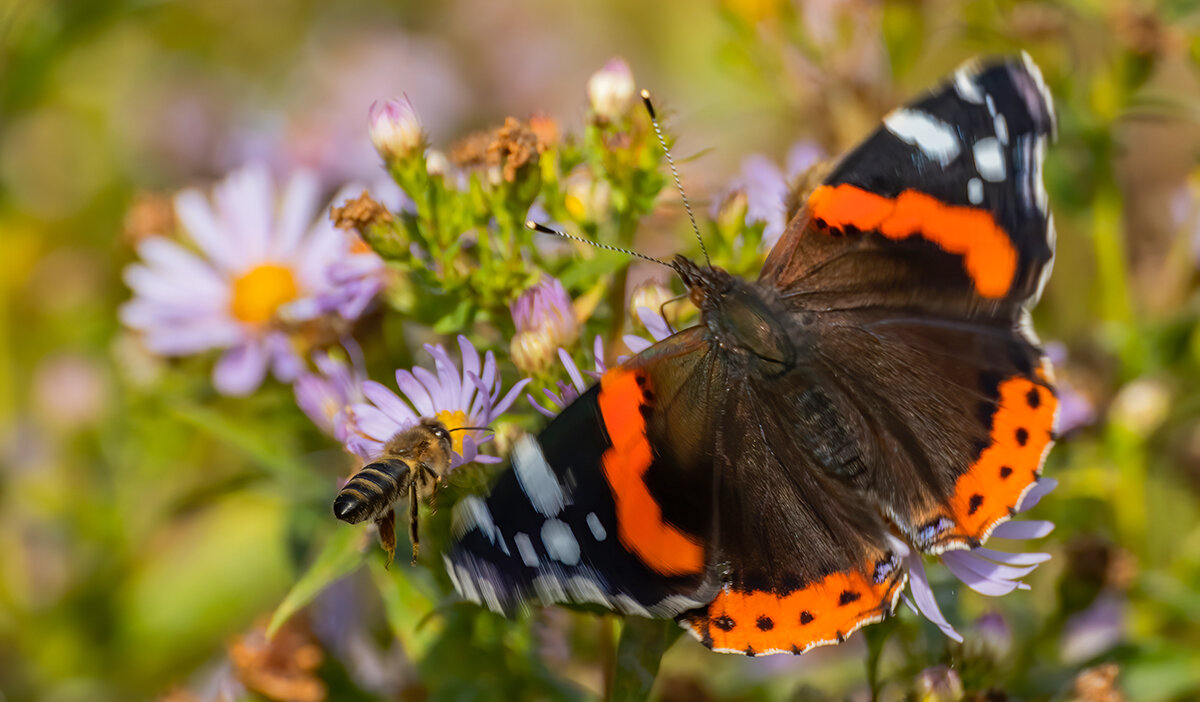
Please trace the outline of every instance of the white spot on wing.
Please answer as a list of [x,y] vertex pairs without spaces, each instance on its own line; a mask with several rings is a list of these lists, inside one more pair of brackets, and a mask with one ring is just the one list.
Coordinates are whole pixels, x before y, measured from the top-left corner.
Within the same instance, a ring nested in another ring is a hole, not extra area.
[[607,533],[603,525],[600,521],[597,515],[593,512],[589,512],[586,517],[586,521],[594,537],[598,541],[604,541],[607,535]]
[[560,520],[556,519],[548,519],[543,524],[541,531],[542,542],[549,557],[569,566],[578,565],[580,556],[580,547],[569,526]]
[[967,194],[969,203],[979,205],[983,200],[983,183],[979,178],[971,177],[967,184]]
[[539,566],[539,561],[529,536],[522,532],[517,532],[513,537],[514,542],[524,564],[528,567],[535,568]]
[[496,544],[499,536],[499,532],[495,525],[487,505],[480,497],[472,495],[461,500],[455,507],[452,517],[452,531],[456,539],[460,539],[472,530],[477,528],[491,543]]
[[536,440],[525,434],[516,443],[513,449],[513,467],[520,486],[536,510],[545,516],[553,516],[559,513],[567,502],[566,496]]
[[972,66],[964,66],[956,71],[954,75],[954,86],[957,93],[962,99],[975,104],[982,104],[984,100],[983,94],[974,79],[974,71]]
[[1046,137],[1038,137],[1034,147],[1033,170],[1032,178],[1034,185],[1035,201],[1039,210],[1043,213],[1047,213],[1048,203],[1048,197],[1043,180],[1043,165],[1045,156],[1046,144]]
[[1007,146],[1009,140],[1006,117],[1002,114],[996,114],[993,119],[995,132],[1000,143]]
[[592,580],[582,576],[574,576],[566,581],[566,588],[573,600],[580,603],[593,603],[608,606],[611,602],[598,585]]
[[953,129],[947,124],[923,111],[902,108],[893,111],[884,118],[885,127],[892,133],[906,143],[916,146],[925,155],[943,165],[949,164],[960,152],[960,142]]
[[996,182],[1003,181],[1006,175],[1006,171],[1003,151],[997,139],[992,137],[988,137],[978,140],[973,147],[973,151],[976,168],[982,177],[989,181]]
[[1044,104],[1046,110],[1051,123],[1051,129],[1052,135],[1056,130],[1056,117],[1054,108],[1053,99],[1045,83],[1044,78],[1040,69],[1033,61],[1027,52],[1022,51],[1021,53],[1025,69],[1032,78]]

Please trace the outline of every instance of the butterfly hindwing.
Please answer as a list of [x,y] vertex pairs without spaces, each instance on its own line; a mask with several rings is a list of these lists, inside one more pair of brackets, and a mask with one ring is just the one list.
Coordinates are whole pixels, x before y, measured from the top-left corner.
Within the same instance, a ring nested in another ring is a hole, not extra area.
[[795,366],[781,377],[771,379],[744,377],[728,386],[716,451],[718,532],[717,549],[722,571],[722,590],[709,606],[681,616],[680,621],[701,643],[717,651],[751,655],[804,652],[817,645],[837,643],[862,626],[890,614],[905,580],[899,550],[887,534],[887,528],[878,513],[864,508],[854,484],[860,468],[853,442],[857,434],[843,425],[840,414],[803,364]]

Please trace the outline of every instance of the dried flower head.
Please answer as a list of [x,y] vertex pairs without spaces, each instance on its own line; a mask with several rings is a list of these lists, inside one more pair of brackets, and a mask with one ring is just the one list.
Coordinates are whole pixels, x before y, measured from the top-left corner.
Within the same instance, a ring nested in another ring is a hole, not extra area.
[[316,672],[323,659],[323,653],[303,624],[294,619],[286,624],[271,638],[267,637],[265,627],[259,626],[233,642],[228,651],[235,677],[249,689],[271,700],[282,702],[324,702],[328,691]]
[[341,206],[331,206],[330,215],[335,227],[344,230],[354,230],[363,233],[373,225],[390,223],[394,220],[391,212],[383,205],[372,198],[365,188],[357,198],[345,200]]
[[536,163],[540,152],[538,136],[527,125],[513,117],[507,117],[503,126],[496,130],[493,141],[487,147],[487,162],[490,167],[498,167],[502,169],[503,179],[511,184],[516,181],[519,170],[528,164]]

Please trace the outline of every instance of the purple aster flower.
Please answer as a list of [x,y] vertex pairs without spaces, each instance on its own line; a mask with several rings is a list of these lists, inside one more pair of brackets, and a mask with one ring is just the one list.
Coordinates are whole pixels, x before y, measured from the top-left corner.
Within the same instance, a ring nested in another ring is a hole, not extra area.
[[[1058,404],[1057,431],[1059,435],[1066,435],[1080,428],[1093,424],[1096,418],[1096,412],[1094,404],[1065,378],[1059,378],[1057,382]],[[1060,342],[1053,341],[1045,344],[1045,353],[1055,368],[1061,368],[1068,362],[1068,351],[1066,346]]]
[[514,364],[524,373],[537,373],[548,367],[552,361],[554,348],[571,345],[578,339],[579,326],[571,300],[561,282],[550,276],[544,276],[539,282],[526,290],[509,306],[516,329],[510,348]]
[[[305,367],[286,329],[326,313],[361,311],[364,292],[359,283],[378,270],[366,264],[375,254],[351,251],[352,241],[332,225],[318,204],[317,182],[311,174],[301,173],[291,178],[277,203],[275,184],[264,167],[250,166],[234,172],[215,187],[211,201],[196,189],[185,190],[176,197],[175,208],[179,220],[198,252],[160,236],[145,238],[137,248],[142,261],[126,267],[124,278],[136,295],[119,309],[125,325],[142,333],[148,350],[162,356],[183,356],[214,349],[227,349],[214,370],[214,384],[223,394],[244,395],[259,387],[269,367],[281,381],[292,381]],[[332,275],[337,265],[360,265],[363,277]]]
[[954,669],[944,665],[939,665],[924,669],[917,677],[914,683],[914,690],[916,694],[916,699],[922,702],[957,702],[963,698],[964,692],[964,687],[960,677]]
[[[425,349],[435,360],[434,373],[418,365],[410,371],[396,370],[396,381],[404,399],[382,384],[368,380],[361,385],[367,402],[351,404],[347,417],[348,429],[342,441],[348,450],[369,462],[381,455],[385,442],[423,417],[436,417],[452,430],[462,427],[486,427],[510,407],[528,380],[520,380],[502,397],[502,384],[494,355],[488,350],[482,361],[478,352],[466,337],[459,335],[458,341],[461,352],[461,371],[457,368],[442,345],[425,345]],[[475,461],[483,463],[500,462],[498,457],[478,454],[478,445],[492,438],[484,431],[453,432],[455,458],[452,467]]]
[[[967,550],[946,551],[939,557],[955,577],[975,591],[988,596],[1002,596],[1016,589],[1030,589],[1021,579],[1051,557],[1049,553],[1011,553],[983,547]],[[943,616],[937,603],[924,568],[922,556],[918,550],[905,548],[911,599],[905,598],[910,607],[930,620],[951,639],[962,643],[963,638]],[[991,537],[1008,540],[1022,540],[1045,537],[1054,529],[1053,523],[1047,521],[1023,520],[1003,522],[992,531]],[[1016,511],[1023,512],[1032,509],[1040,499],[1057,487],[1057,481],[1051,478],[1041,478],[1026,494]]]
[[1069,664],[1077,664],[1092,659],[1116,646],[1125,635],[1125,615],[1126,603],[1124,597],[1112,591],[1106,591],[1101,593],[1088,608],[1069,617],[1063,627],[1060,650],[1063,661]]
[[[557,381],[557,392],[546,387],[541,391],[551,404],[547,407],[539,402],[530,394],[526,394],[526,398],[536,411],[551,418],[586,391],[588,385],[598,379],[610,364],[605,357],[603,339],[597,334],[592,345],[594,369],[581,371],[572,358],[562,347],[557,350],[557,354],[571,382]],[[654,338],[654,342],[637,335],[625,335],[622,340],[635,354],[674,333],[665,320],[656,312],[641,306],[637,311],[642,322]],[[623,362],[627,357],[622,356],[616,359],[617,363]]]
[[350,362],[324,352],[313,353],[313,362],[317,372],[304,372],[294,382],[294,391],[297,404],[319,429],[340,441],[345,441],[349,428],[347,419],[349,406],[367,401],[361,390],[366,379],[362,354],[354,340],[343,341]]
[[774,245],[786,227],[786,204],[789,191],[789,183],[809,169],[823,157],[823,151],[811,141],[800,141],[790,148],[786,161],[786,173],[767,157],[759,154],[749,156],[743,162],[740,176],[734,181],[733,189],[745,192],[747,209],[745,218],[746,224],[765,223],[762,246],[768,249]]
[[978,648],[994,659],[1004,658],[1010,652],[1012,644],[1012,630],[1004,616],[997,612],[990,612],[979,617],[975,623],[973,640],[977,642]]

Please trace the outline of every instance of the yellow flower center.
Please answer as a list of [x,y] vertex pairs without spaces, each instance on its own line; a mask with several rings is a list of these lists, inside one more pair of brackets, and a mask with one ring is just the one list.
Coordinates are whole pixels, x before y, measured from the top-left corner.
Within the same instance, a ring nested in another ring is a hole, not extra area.
[[287,267],[275,264],[261,264],[234,280],[231,310],[234,317],[249,324],[262,324],[270,320],[279,307],[295,299],[298,295],[298,289],[293,272]]
[[453,450],[461,456],[463,449],[463,441],[466,432],[457,432],[453,430],[467,426],[468,417],[464,411],[460,410],[452,411],[444,410],[436,413],[435,418],[442,422],[451,433]]

